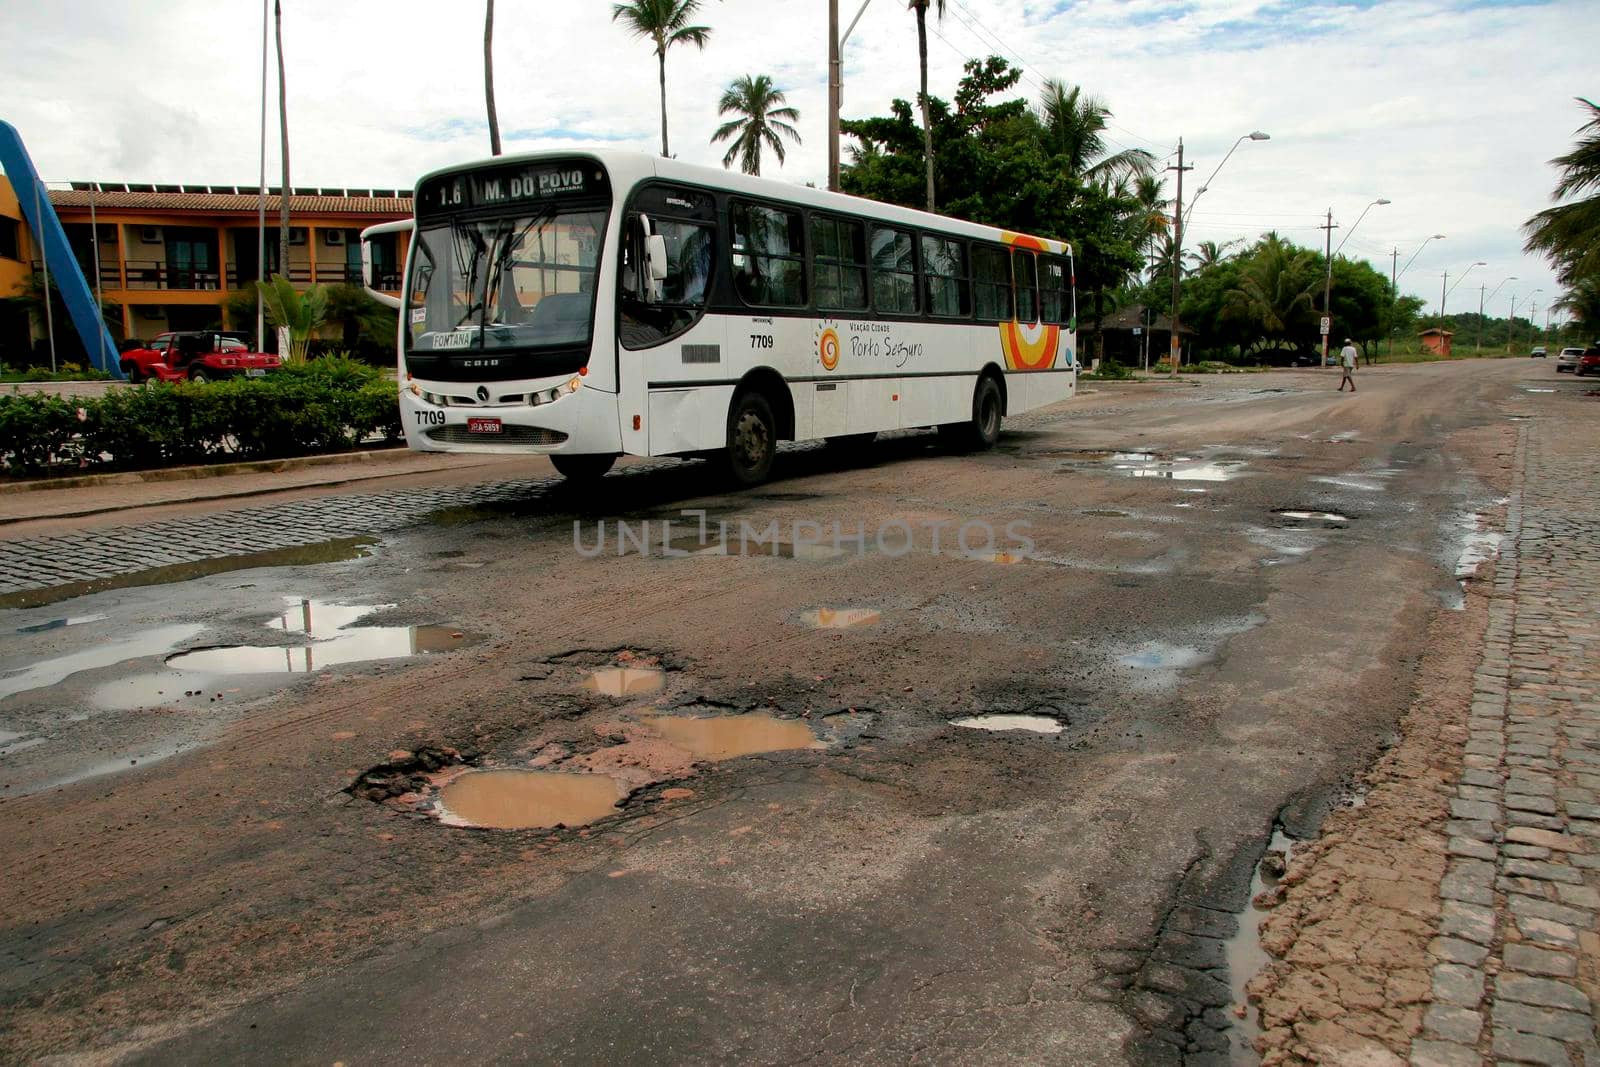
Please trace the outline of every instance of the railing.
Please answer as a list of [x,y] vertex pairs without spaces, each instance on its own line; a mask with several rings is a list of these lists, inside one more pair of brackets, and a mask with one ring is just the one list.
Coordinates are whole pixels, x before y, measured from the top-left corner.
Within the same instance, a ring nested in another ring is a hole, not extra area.
[[[142,261],[128,260],[126,264],[126,288],[130,290],[215,290],[220,288],[221,276],[217,268],[199,268],[167,265],[157,261]],[[116,264],[101,264],[102,284],[119,285],[121,281]]]
[[[319,284],[338,284],[361,285],[363,281],[361,267],[341,264],[317,264],[314,281]],[[249,286],[255,279],[254,269],[242,273],[237,266],[229,266],[226,275],[229,289]],[[401,282],[400,270],[379,270],[376,277],[378,290],[399,291]],[[291,266],[286,276],[294,285],[301,286],[311,284],[313,280],[310,264],[296,264]]]

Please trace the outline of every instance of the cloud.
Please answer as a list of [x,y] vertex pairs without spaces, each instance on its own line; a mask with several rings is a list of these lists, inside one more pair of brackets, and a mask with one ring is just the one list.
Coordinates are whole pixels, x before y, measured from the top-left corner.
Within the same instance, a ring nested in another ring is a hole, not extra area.
[[[1047,76],[1085,85],[1113,108],[1115,141],[1168,156],[1183,135],[1193,190],[1243,132],[1266,129],[1273,140],[1241,145],[1195,212],[1190,241],[1252,236],[1270,227],[1310,244],[1329,205],[1343,230],[1378,196],[1394,203],[1371,211],[1346,247],[1387,270],[1391,248],[1406,256],[1431,232],[1451,235],[1424,251],[1402,286],[1436,301],[1439,272],[1486,258],[1490,285],[1510,273],[1554,293],[1549,267],[1520,253],[1520,223],[1545,204],[1555,176],[1545,162],[1570,145],[1594,25],[1591,0],[1182,0],[950,0],[944,20],[929,18],[930,85],[948,99],[967,58],[1000,53],[1027,66],[1021,89],[1034,96]],[[260,119],[260,7],[200,0],[165,0],[159,17],[123,0],[61,0],[8,11],[12,50],[1,116],[18,126],[46,178],[249,184],[255,180]],[[429,169],[485,155],[481,2],[442,9],[422,0],[390,0],[382,5],[283,0],[294,185],[407,186]],[[658,69],[648,43],[629,38],[600,0],[498,5],[495,50],[497,105],[508,151],[595,144],[654,152],[659,144]],[[826,26],[821,3],[730,0],[702,8],[715,33],[706,49],[674,48],[666,69],[671,147],[681,159],[717,166],[722,152],[708,144],[721,91],[740,73],[770,73],[801,113],[804,141],[773,176],[821,184],[826,178]],[[891,98],[913,98],[917,76],[915,22],[900,0],[874,0],[845,47],[846,117],[884,113]],[[267,173],[278,174],[274,75]],[[859,5],[841,0],[846,22]]]

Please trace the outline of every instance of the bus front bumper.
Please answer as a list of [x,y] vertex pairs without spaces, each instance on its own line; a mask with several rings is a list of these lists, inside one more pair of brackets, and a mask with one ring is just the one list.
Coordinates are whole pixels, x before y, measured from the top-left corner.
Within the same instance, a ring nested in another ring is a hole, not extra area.
[[477,453],[596,454],[618,454],[621,448],[615,395],[585,388],[557,400],[539,405],[439,406],[405,390],[399,392],[400,411],[409,448],[420,451]]

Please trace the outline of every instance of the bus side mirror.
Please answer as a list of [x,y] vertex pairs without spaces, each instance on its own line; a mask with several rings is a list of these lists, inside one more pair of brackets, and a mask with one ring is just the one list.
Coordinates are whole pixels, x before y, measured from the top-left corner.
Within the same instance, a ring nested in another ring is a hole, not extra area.
[[411,229],[412,224],[409,220],[399,223],[382,224],[361,232],[361,270],[363,287],[367,294],[382,305],[398,310],[401,306],[399,298],[388,293],[379,291],[375,286],[375,271],[373,259],[373,237],[380,233],[391,232],[400,229]]
[[664,236],[659,234],[651,234],[646,237],[647,300],[653,303],[660,302],[663,298],[663,289],[662,282],[666,279],[668,272],[667,248]]

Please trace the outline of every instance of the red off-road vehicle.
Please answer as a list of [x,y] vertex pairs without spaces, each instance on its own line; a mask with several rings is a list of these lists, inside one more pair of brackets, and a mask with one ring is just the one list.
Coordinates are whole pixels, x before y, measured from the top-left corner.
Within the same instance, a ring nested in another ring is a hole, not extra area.
[[280,357],[271,354],[252,352],[239,336],[220,331],[179,331],[160,334],[146,346],[129,349],[120,354],[120,364],[130,382],[191,380],[201,382],[239,376],[258,377],[281,367]]

